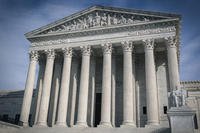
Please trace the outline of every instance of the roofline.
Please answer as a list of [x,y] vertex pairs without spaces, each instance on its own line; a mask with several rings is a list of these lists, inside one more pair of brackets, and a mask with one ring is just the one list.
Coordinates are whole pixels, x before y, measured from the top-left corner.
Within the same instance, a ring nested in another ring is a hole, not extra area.
[[173,17],[180,18],[181,20],[181,15],[176,13],[162,12],[154,11],[144,10],[138,9],[128,8],[114,7],[108,6],[94,5],[95,6],[90,6],[92,7],[90,8],[95,7],[98,9],[106,9],[124,11],[133,12],[142,14],[146,15],[144,14],[153,15],[154,15],[162,17],[164,14],[164,16]]
[[108,6],[94,5],[95,6],[91,6],[85,9],[78,12],[72,14],[68,16],[61,19],[55,21],[49,24],[43,26],[32,31],[28,32],[24,34],[26,37],[27,38],[31,38],[31,35],[40,31],[42,31],[49,27],[59,24],[60,24],[64,21],[68,19],[72,19],[78,15],[84,14],[88,12],[88,11],[99,10],[106,10],[117,11],[130,12],[128,13],[132,12],[142,15],[151,15],[159,17],[167,17],[172,18],[170,17],[181,19],[181,15],[177,14],[166,13],[162,12],[149,11],[133,9],[128,8],[112,7]]

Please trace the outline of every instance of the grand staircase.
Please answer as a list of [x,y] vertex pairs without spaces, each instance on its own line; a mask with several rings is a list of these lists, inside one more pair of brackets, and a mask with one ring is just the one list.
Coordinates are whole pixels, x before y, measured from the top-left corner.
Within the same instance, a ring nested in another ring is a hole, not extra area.
[[16,125],[11,124],[3,122],[0,122],[0,133],[170,133],[170,129],[168,128],[132,128],[79,128],[73,127],[75,128],[59,127],[31,127],[23,128]]

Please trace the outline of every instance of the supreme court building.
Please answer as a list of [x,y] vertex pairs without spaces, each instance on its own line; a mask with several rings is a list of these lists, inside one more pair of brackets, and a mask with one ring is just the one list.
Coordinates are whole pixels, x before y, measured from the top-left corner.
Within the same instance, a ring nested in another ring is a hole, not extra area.
[[[32,125],[38,127],[55,127],[53,126],[70,127],[139,127],[158,126],[169,127],[169,123],[167,117],[167,112],[171,105],[169,98],[170,92],[180,88],[179,71],[179,58],[180,15],[147,11],[111,7],[95,6],[86,9],[71,15],[25,34],[26,38],[30,41],[30,47],[29,51],[30,57],[29,67],[26,82],[25,90],[20,119],[20,124],[24,126]],[[36,96],[34,104],[32,103],[32,97],[35,81],[36,83]],[[28,121],[30,112],[31,104],[33,105],[32,120],[31,125]],[[39,66],[38,78],[36,76],[36,67]]]

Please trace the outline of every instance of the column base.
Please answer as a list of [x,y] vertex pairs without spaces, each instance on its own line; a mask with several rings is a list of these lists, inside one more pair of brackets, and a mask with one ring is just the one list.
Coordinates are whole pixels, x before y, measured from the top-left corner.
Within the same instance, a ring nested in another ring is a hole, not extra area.
[[55,122],[57,123],[53,126],[56,127],[68,127],[66,123],[67,122]]
[[156,128],[160,126],[159,122],[155,121],[148,121],[146,126],[145,124],[145,128]]
[[123,124],[119,126],[122,128],[136,128],[136,126],[134,122],[123,122]]
[[37,122],[36,125],[34,125],[32,126],[38,128],[43,127],[48,127],[47,122]]
[[76,125],[72,126],[76,128],[76,127],[79,128],[84,128],[88,127],[87,123],[85,122],[77,122]]
[[99,123],[101,124],[96,127],[103,128],[112,128],[111,122],[101,122]]
[[29,123],[27,122],[25,122],[19,121],[19,125],[23,127],[29,127]]

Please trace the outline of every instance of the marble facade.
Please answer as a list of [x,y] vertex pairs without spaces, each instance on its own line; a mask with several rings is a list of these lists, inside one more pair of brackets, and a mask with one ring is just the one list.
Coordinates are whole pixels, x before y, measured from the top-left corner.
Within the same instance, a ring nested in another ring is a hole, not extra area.
[[169,127],[166,112],[171,105],[168,101],[170,91],[180,89],[179,68],[178,64],[179,60],[179,45],[180,15],[126,9],[97,6],[94,6],[28,33],[25,34],[31,45],[29,50],[30,60],[20,118],[20,124],[23,126],[28,126],[28,119],[30,112],[33,91],[37,64],[39,64],[39,71],[37,83],[37,94],[34,106],[33,119],[34,126],[41,127],[51,126],[72,127],[137,127],[162,126]]

